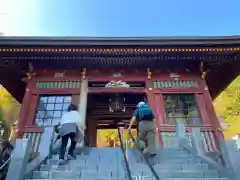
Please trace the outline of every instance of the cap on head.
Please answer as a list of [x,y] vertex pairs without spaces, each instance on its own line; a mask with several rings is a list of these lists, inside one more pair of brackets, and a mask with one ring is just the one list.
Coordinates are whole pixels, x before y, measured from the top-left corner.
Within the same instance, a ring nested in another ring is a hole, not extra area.
[[141,103],[140,101],[136,107],[140,107],[142,105],[146,103],[142,101]]

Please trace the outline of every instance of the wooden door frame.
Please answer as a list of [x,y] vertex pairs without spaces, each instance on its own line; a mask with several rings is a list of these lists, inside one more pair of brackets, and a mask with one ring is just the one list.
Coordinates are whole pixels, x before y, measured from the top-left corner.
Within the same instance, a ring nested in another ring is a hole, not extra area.
[[[104,93],[104,94],[113,93],[121,93],[138,94],[143,94],[147,96],[146,88],[120,88],[122,87],[118,88],[112,87],[114,88],[107,88],[105,87],[101,88],[88,88],[87,96],[94,94],[98,94],[100,95]],[[94,143],[95,146],[97,146],[97,129],[98,131],[96,119],[91,115],[87,115],[92,118],[90,118],[86,119],[89,120],[94,121],[94,129],[95,127],[94,133],[90,133],[93,131],[93,128],[90,128],[88,127],[91,132],[88,131],[88,135]],[[89,123],[88,121],[87,124],[91,125],[90,121]],[[137,133],[138,131],[138,127],[136,127]]]

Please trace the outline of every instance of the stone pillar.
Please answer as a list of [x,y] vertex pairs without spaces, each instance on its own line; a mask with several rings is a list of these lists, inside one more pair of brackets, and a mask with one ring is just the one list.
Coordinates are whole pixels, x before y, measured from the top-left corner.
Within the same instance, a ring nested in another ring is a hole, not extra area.
[[80,94],[79,110],[86,122],[86,115],[87,107],[87,103],[88,87],[88,81],[86,80],[82,80]]
[[79,111],[82,115],[82,116],[85,121],[85,125],[86,123],[86,118],[87,104],[88,88],[88,81],[85,79],[83,79],[81,83],[80,98],[79,107]]
[[186,133],[185,126],[183,122],[177,122],[176,129],[176,135],[178,146],[179,147],[181,147],[181,145],[183,146],[187,146],[187,138]]

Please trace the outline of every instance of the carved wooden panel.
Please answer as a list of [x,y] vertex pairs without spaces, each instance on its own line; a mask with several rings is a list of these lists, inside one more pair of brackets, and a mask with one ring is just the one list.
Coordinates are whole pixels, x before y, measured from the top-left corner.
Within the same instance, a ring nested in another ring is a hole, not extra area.
[[49,82],[43,81],[37,81],[36,84],[36,88],[41,89],[47,89],[52,88],[56,89],[67,88],[80,88],[81,83],[80,80],[78,81],[47,81]]
[[66,70],[58,69],[60,70],[43,70],[37,71],[37,73],[36,77],[45,78],[58,78],[75,77],[79,77],[79,79],[80,79],[82,71],[82,69]]
[[153,87],[156,88],[196,88],[198,87],[198,83],[194,80],[179,80],[181,81],[175,80],[162,80],[160,81],[153,81]]
[[120,81],[118,80],[127,81],[145,81],[147,78],[147,70],[145,69],[139,69],[135,68],[129,69],[131,68],[128,68],[124,69],[97,69],[87,70],[87,71],[86,75],[89,81],[104,81],[102,80],[109,81],[113,80],[116,81]]

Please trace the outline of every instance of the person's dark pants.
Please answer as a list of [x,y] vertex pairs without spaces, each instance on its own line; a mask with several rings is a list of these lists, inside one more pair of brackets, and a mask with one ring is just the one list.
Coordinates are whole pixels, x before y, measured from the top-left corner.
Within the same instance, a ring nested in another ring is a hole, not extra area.
[[60,150],[60,154],[59,159],[64,159],[65,153],[69,138],[71,139],[71,143],[68,153],[68,155],[73,155],[73,153],[75,149],[77,142],[76,144],[75,137],[75,133],[70,133],[64,136],[62,136],[62,141]]

